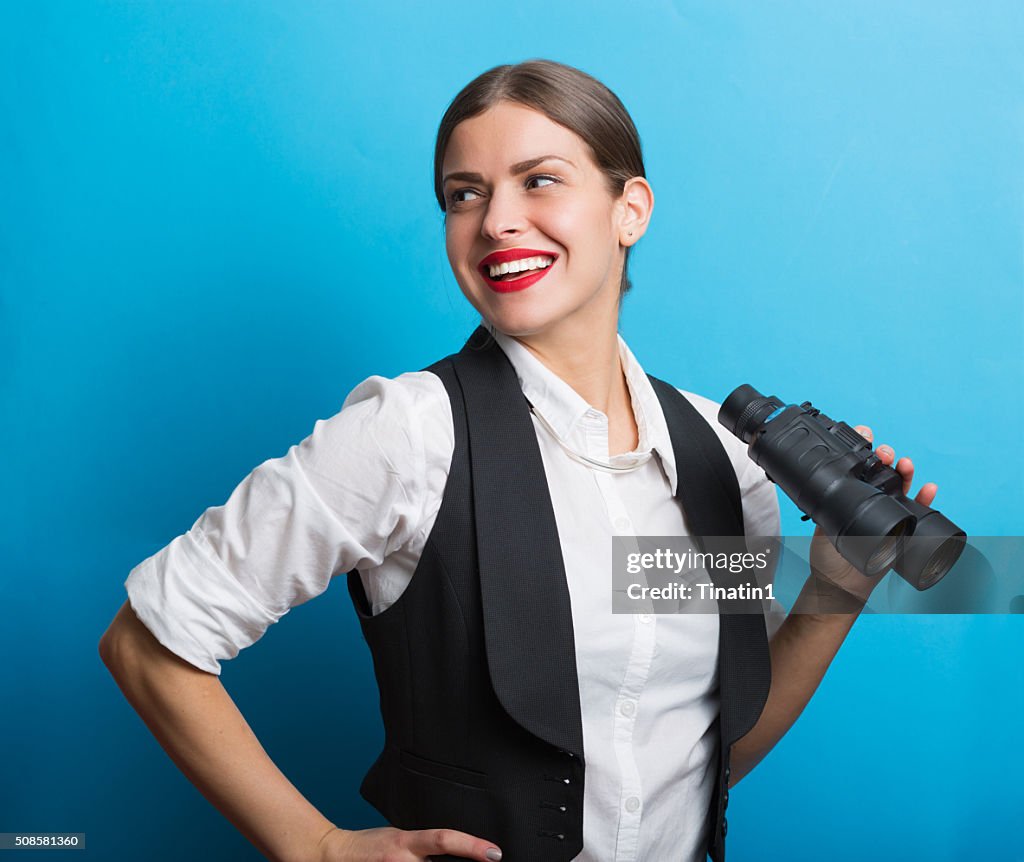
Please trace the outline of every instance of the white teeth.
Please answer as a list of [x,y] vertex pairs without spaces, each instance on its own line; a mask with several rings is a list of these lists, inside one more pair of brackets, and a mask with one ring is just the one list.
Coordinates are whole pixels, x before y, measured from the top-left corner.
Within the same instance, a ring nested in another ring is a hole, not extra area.
[[553,264],[554,258],[547,256],[536,256],[532,257],[495,265],[489,266],[489,275],[493,278],[510,272],[515,273],[538,268],[545,268]]

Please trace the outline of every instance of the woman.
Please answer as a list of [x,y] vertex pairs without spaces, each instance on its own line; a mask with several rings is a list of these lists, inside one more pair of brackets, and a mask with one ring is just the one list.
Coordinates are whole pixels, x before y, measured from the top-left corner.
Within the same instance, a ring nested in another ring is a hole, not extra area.
[[[617,331],[630,250],[648,228],[654,204],[633,122],[615,95],[592,77],[562,64],[538,60],[489,70],[462,89],[442,119],[435,152],[435,188],[445,219],[447,255],[461,289],[483,322],[459,354],[391,380],[373,376],[352,390],[342,409],[284,457],[263,463],[237,487],[225,505],[206,510],[191,530],[131,571],[128,598],[101,642],[101,654],[128,698],[184,773],[270,859],[309,860],[531,859],[642,860],[722,858],[729,788],[751,770],[791,726],[817,686],[875,582],[850,568],[819,533],[812,544],[812,573],[798,606],[827,582],[850,591],[850,614],[782,614],[775,607],[731,641],[725,615],[611,614],[605,591],[610,535],[698,535],[692,525],[725,524],[703,535],[777,535],[779,521],[774,487],[716,420],[717,404],[648,377]],[[374,658],[388,743],[361,788],[393,825],[359,832],[338,827],[312,807],[270,761],[217,678],[220,659],[233,657],[292,607],[322,592],[339,572],[347,572],[351,597]],[[717,481],[742,504],[742,522],[710,521],[698,501],[713,499]],[[714,456],[717,475],[697,476],[684,427]],[[909,492],[914,466],[905,457],[895,464]],[[928,484],[916,499],[930,505],[936,489]],[[878,447],[879,458],[892,465],[892,449]]]

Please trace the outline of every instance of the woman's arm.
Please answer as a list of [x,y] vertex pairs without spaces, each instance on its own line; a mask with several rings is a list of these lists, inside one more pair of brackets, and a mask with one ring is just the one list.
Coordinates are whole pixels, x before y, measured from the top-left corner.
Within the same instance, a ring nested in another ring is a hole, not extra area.
[[172,760],[209,801],[269,859],[278,862],[307,862],[318,858],[318,841],[335,828],[284,776],[265,751],[216,675],[196,668],[167,649],[145,628],[126,601],[99,642],[100,655],[124,694]]
[[815,577],[808,580],[793,608],[770,642],[771,672],[771,686],[766,704],[755,726],[732,746],[730,787],[734,785],[760,762],[795,722],[814,693],[856,619],[858,610],[840,614],[813,614],[802,612],[804,607],[812,603],[815,590]]
[[[867,577],[855,569],[841,557],[819,528],[815,532],[811,548],[811,574],[789,614],[770,642],[771,686],[762,714],[752,729],[731,747],[731,787],[760,762],[795,722],[816,690],[874,587],[885,575]],[[902,477],[904,494],[910,493],[915,468],[909,458],[901,458],[894,467]],[[932,505],[937,488],[930,482],[922,487],[915,499],[925,505]],[[883,463],[892,466],[896,459],[891,447],[879,446],[875,452]],[[830,613],[817,613],[822,595],[827,595]],[[871,428],[857,425],[858,432],[871,442]]]
[[401,830],[389,826],[349,831],[335,826],[301,795],[269,757],[215,674],[198,669],[163,646],[139,619],[126,601],[101,639],[100,655],[124,694],[176,765],[210,802],[272,862],[346,862],[383,858],[412,862],[443,855],[487,862],[500,859],[500,851],[492,842],[454,829]]

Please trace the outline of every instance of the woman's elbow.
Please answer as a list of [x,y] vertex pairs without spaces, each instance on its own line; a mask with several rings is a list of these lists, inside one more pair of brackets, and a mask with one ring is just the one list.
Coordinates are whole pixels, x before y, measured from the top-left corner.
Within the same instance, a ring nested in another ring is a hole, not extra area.
[[100,658],[116,680],[126,673],[131,667],[142,665],[160,658],[165,649],[138,617],[126,599],[99,641],[98,647]]

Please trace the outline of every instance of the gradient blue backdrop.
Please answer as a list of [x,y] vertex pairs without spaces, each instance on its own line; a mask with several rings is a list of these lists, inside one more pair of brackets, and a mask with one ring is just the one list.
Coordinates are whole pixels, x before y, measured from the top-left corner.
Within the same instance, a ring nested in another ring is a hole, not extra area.
[[[576,65],[605,81],[628,106],[640,131],[656,203],[651,229],[635,250],[621,330],[648,371],[719,400],[742,381],[872,427],[940,487],[937,504],[975,535],[1020,534],[1022,503],[1024,132],[1024,16],[1018,3],[558,3],[525,1],[488,10],[480,4],[204,3],[7,3],[0,12],[0,386],[4,461],[0,748],[0,830],[84,830],[94,859],[258,859],[258,854],[175,769],[98,661],[96,642],[123,599],[126,573],[225,498],[250,469],[305,437],[366,376],[416,370],[460,347],[478,320],[450,274],[431,180],[433,137],[446,104],[469,79],[496,64],[543,56]],[[874,617],[861,618],[808,710],[773,753],[733,794],[731,860],[1023,859],[1020,716],[1024,703],[1021,617]],[[383,823],[356,790],[382,739],[371,667],[343,583],[337,582],[224,667],[223,681],[272,757],[311,801],[337,823],[358,828]],[[808,531],[784,500],[786,532]]]

